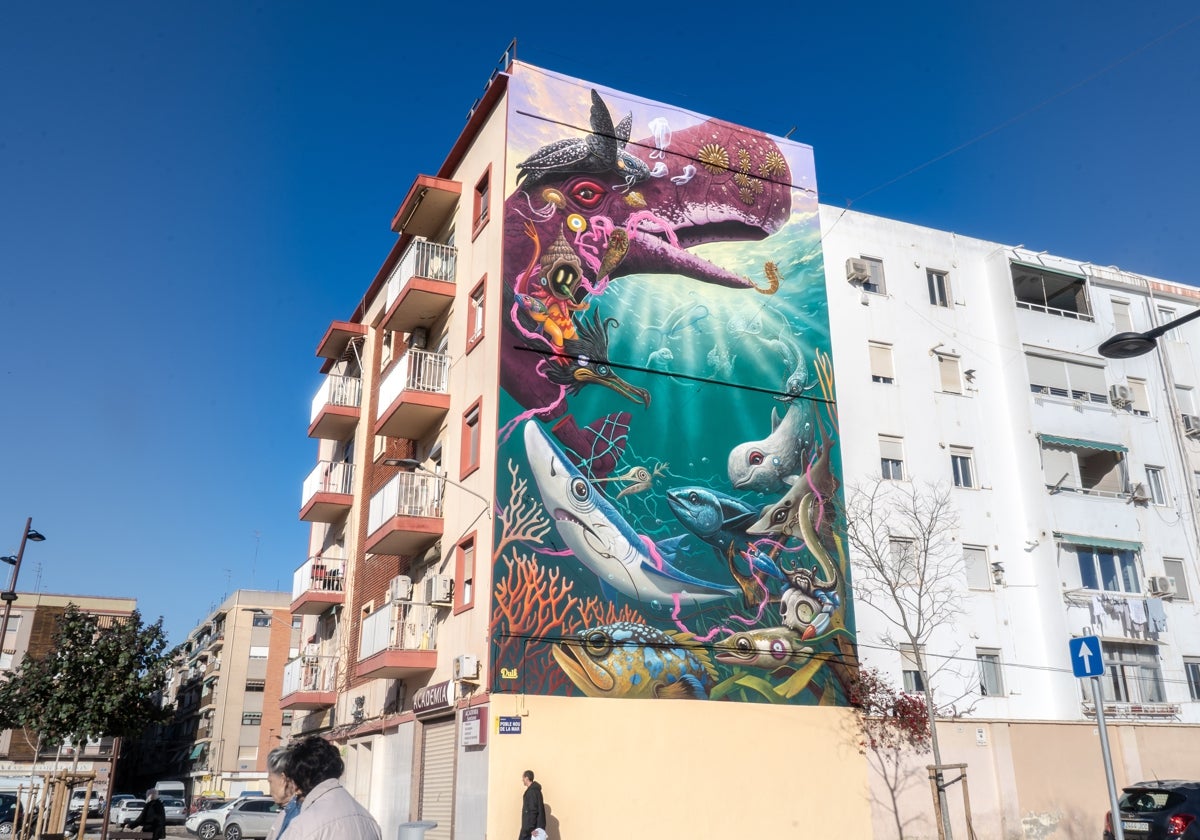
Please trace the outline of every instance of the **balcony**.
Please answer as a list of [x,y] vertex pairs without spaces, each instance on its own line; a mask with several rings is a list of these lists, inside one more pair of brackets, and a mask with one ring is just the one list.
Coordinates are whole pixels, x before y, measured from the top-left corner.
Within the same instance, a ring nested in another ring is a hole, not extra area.
[[367,329],[366,325],[352,322],[334,321],[320,342],[316,351],[317,356],[335,361],[341,358],[349,345],[355,338],[366,335]]
[[448,355],[410,348],[387,374],[380,385],[379,398],[380,413],[374,428],[374,434],[418,440],[446,415],[450,406],[447,383],[450,360]]
[[462,188],[459,182],[421,174],[417,176],[392,221],[392,230],[398,233],[405,233],[413,236],[434,237],[448,226],[457,207]]
[[335,440],[344,440],[352,435],[360,417],[362,383],[359,377],[329,374],[313,399],[308,437]]
[[355,673],[357,678],[384,678],[399,679],[434,670],[437,664],[435,607],[424,604],[400,603],[382,607],[363,620],[361,627],[358,662]]
[[392,478],[371,500],[369,506],[366,552],[390,555],[410,555],[425,550],[443,534],[442,503],[444,484],[442,477],[422,473],[402,472]]
[[343,462],[320,461],[303,484],[300,518],[305,521],[330,523],[339,520],[349,511],[353,501],[354,464]]
[[311,710],[331,707],[336,701],[337,658],[332,656],[313,656],[305,655],[288,662],[284,669],[282,695],[280,709]]
[[345,599],[344,589],[345,581],[345,560],[340,558],[316,557],[310,559],[294,572],[293,576],[291,613],[302,615],[319,615],[332,606],[343,604]]
[[446,314],[454,299],[457,251],[454,247],[416,239],[405,251],[389,278],[385,292],[385,314],[383,324],[385,329],[408,333],[419,327],[429,327]]

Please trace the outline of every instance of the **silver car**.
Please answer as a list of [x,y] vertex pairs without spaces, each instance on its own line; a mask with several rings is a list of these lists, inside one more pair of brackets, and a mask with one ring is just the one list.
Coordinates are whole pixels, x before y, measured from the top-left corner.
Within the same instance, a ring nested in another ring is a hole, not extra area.
[[268,797],[256,797],[239,800],[223,812],[222,829],[225,840],[243,840],[243,838],[265,838],[274,822],[280,807],[274,800]]
[[185,821],[187,817],[187,809],[182,799],[171,797],[160,797],[164,807],[166,823],[169,825],[182,825]]

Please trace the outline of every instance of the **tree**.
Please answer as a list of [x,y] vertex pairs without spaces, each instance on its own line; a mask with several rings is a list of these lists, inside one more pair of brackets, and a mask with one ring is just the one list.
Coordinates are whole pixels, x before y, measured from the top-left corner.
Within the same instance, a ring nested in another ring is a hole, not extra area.
[[160,620],[152,625],[144,626],[139,611],[112,620],[80,611],[74,604],[69,604],[60,620],[50,649],[40,658],[27,656],[7,680],[0,681],[0,728],[23,728],[37,735],[39,745],[60,743],[68,737],[75,743],[106,736],[133,737],[150,724],[165,720],[168,714],[158,702],[172,658]]
[[851,685],[849,700],[852,706],[856,707],[861,738],[859,746],[885,783],[890,799],[889,805],[897,831],[897,840],[904,840],[904,821],[901,816],[899,802],[901,794],[912,778],[905,770],[903,759],[906,752],[922,753],[929,750],[931,722],[924,696],[916,694],[897,692],[876,668],[861,667]]
[[845,503],[847,539],[854,555],[856,602],[874,608],[891,626],[881,641],[899,650],[906,645],[918,674],[929,721],[930,742],[937,771],[937,810],[946,838],[951,838],[948,803],[940,769],[942,764],[937,731],[933,721],[939,711],[934,701],[934,680],[950,660],[931,670],[924,646],[938,630],[952,627],[962,612],[963,557],[957,538],[959,520],[946,486],[876,479],[849,489]]

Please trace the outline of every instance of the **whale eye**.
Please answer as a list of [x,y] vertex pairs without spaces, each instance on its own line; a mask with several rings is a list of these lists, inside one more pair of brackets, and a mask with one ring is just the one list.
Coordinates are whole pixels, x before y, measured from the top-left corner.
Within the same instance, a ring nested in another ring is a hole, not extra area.
[[585,208],[592,209],[599,205],[603,199],[605,190],[602,186],[593,181],[583,180],[573,186],[570,192],[571,198]]
[[747,461],[754,466],[761,465],[764,461],[764,454],[761,452],[753,449],[748,455]]
[[781,507],[774,512],[771,517],[771,523],[777,525],[782,525],[787,521],[790,511],[785,507]]
[[584,639],[584,645],[585,649],[589,655],[595,658],[601,658],[608,655],[612,649],[612,642],[608,635],[602,631],[596,630],[587,634]]
[[577,477],[571,480],[570,488],[570,492],[576,499],[585,500],[589,494],[589,488],[588,483],[583,477]]

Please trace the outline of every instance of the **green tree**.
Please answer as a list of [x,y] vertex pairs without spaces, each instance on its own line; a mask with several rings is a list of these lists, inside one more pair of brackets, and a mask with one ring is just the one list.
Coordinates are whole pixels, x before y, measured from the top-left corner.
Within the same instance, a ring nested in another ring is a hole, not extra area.
[[108,618],[82,612],[70,603],[61,618],[51,647],[41,658],[26,657],[17,670],[0,683],[0,729],[25,728],[42,745],[60,743],[67,737],[76,743],[104,736],[134,737],[149,725],[166,719],[169,713],[159,700],[172,659],[160,620],[146,627],[136,609],[128,617]]

